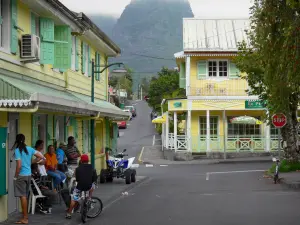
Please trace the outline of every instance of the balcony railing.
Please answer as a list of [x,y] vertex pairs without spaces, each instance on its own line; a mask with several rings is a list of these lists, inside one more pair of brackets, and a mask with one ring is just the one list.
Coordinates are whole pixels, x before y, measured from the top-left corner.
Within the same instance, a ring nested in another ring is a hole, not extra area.
[[244,80],[239,79],[236,79],[232,80],[225,80],[221,81],[209,80],[198,80],[194,83],[190,84],[193,86],[190,89],[190,96],[248,96],[247,92],[248,86],[247,82]]

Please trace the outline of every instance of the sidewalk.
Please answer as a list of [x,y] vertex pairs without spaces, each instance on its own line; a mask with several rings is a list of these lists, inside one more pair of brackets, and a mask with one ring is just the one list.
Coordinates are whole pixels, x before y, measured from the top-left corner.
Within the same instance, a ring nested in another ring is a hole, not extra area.
[[165,165],[171,165],[194,164],[224,164],[229,163],[227,164],[240,163],[272,163],[272,156],[253,157],[241,158],[216,159],[207,159],[203,158],[199,159],[195,159],[191,161],[172,161],[164,159],[163,154],[161,150],[161,146],[145,146],[142,153],[140,158],[141,162],[139,163],[147,164],[151,164],[158,165],[156,164]]
[[[111,183],[99,184],[97,189],[95,190],[93,195],[100,198],[103,201],[104,209],[120,198],[122,197],[122,192],[128,191],[146,179],[146,177],[141,176],[137,176],[137,182],[126,186],[124,179],[116,179]],[[71,225],[81,224],[80,214],[74,213],[72,220],[65,219],[65,213],[66,207],[63,201],[60,206],[58,203],[53,206],[52,213],[51,215],[46,215],[36,212],[34,215],[30,214],[29,217],[29,224],[34,224],[53,225],[57,224],[62,225]],[[20,214],[16,213],[10,217],[7,221],[0,224],[13,224],[20,218]]]
[[[289,188],[293,189],[300,190],[300,172],[291,172],[287,173],[279,173],[280,183],[281,184]],[[273,175],[272,176],[273,178]]]

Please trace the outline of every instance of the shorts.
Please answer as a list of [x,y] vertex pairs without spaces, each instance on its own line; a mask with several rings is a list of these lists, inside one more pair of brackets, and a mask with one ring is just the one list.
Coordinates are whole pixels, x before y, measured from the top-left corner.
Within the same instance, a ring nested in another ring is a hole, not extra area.
[[[79,201],[81,197],[80,195],[82,191],[76,188],[75,188],[72,195],[73,195],[72,199],[75,201]],[[93,182],[91,189],[90,187],[89,191],[94,190],[95,190],[95,185]]]
[[14,191],[15,197],[28,197],[30,189],[31,181],[31,176],[17,176],[19,177],[15,180],[14,181]]

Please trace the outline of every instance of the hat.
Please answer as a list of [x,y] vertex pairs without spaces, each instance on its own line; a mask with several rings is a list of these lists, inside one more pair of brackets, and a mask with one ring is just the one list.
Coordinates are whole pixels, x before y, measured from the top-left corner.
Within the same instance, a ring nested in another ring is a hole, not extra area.
[[61,142],[60,141],[59,146],[66,146],[66,143],[65,142]]
[[81,156],[81,161],[82,163],[86,163],[89,162],[89,158],[88,155],[84,154],[82,155]]

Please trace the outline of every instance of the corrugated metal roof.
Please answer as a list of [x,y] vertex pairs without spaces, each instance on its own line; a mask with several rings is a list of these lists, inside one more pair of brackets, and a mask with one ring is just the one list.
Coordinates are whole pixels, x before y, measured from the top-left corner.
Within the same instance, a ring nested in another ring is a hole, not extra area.
[[250,28],[250,23],[249,19],[209,19],[187,18],[183,18],[183,43],[184,51],[237,51],[237,44],[243,40],[244,40],[248,43],[247,36],[245,30]]

